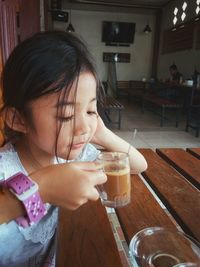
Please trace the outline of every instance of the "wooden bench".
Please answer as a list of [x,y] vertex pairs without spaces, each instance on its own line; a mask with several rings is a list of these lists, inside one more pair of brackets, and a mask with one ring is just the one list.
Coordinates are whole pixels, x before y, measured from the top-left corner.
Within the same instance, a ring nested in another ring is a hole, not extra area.
[[129,99],[134,98],[134,100],[139,100],[137,101],[141,102],[142,98],[146,91],[146,86],[147,86],[146,82],[134,80],[130,80],[129,83],[130,88],[129,89],[127,92],[128,92],[128,95]]
[[179,104],[172,100],[166,99],[158,96],[154,94],[147,94],[142,96],[142,109],[143,113],[146,106],[146,104],[150,104],[155,107],[158,107],[160,110],[159,114],[160,116],[160,126],[162,127],[164,124],[165,119],[167,119],[166,114],[166,110],[169,109],[174,109],[175,111],[175,119],[176,127],[178,127],[179,117],[179,112],[182,105]]
[[188,148],[185,150],[197,158],[200,159],[200,148]]
[[[108,125],[113,125],[113,124],[118,126],[118,129],[121,129],[122,109],[123,111],[124,107],[119,101],[114,98],[107,96],[104,99],[99,102],[102,112],[104,112],[105,117],[106,121],[107,124],[108,122]],[[111,116],[111,112],[113,111],[117,113],[117,120],[113,120]]]
[[145,94],[146,87],[146,83],[142,81],[136,80],[131,80],[129,81],[117,81],[117,86],[116,84],[117,91],[117,95],[120,96],[127,96],[128,98],[128,100],[131,100],[133,98],[135,98],[137,100],[141,101],[142,96]]
[[95,202],[89,202],[75,211],[71,211],[60,209],[58,235],[57,260],[56,267],[112,267],[123,267],[111,227],[107,217],[107,214],[105,209],[99,201]]
[[117,81],[116,84],[116,89],[117,97],[124,96],[128,96],[128,92],[127,91],[130,87],[129,81]]

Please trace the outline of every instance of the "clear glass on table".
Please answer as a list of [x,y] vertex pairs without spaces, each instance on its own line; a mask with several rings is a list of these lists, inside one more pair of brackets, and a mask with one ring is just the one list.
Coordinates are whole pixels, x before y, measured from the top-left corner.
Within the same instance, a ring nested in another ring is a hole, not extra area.
[[200,267],[200,244],[195,240],[189,236],[181,232],[168,229],[160,227],[149,227],[151,228],[146,228],[137,233],[132,239],[129,246],[130,254],[133,259],[137,262],[138,266],[143,267]]

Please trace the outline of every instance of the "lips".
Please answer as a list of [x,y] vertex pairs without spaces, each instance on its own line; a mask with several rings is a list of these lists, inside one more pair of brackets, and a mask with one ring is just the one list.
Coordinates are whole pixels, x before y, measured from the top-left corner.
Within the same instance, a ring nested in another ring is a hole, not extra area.
[[84,147],[89,141],[90,140],[90,136],[89,134],[85,134],[85,135],[80,136],[76,138],[76,136],[73,140],[73,142],[72,147],[69,143],[69,146],[71,149],[72,150],[80,149]]
[[77,143],[72,145],[71,149],[79,149],[85,145],[85,143],[83,142],[81,143]]

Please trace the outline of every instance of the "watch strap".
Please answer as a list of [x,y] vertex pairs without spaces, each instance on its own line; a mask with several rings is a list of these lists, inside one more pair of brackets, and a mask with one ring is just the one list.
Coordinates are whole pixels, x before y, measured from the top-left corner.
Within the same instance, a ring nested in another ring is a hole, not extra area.
[[32,187],[35,183],[28,177],[22,173],[18,173],[10,177],[6,180],[6,183],[10,189],[11,187],[12,189],[17,195],[21,195],[22,194]]
[[38,223],[46,213],[46,209],[44,204],[43,203],[38,191],[38,186],[31,178],[27,176],[22,173],[18,173],[6,179],[6,184],[9,189],[22,203],[26,211],[26,216],[24,217],[20,217],[16,219],[16,222],[23,227],[26,227],[35,223]]
[[29,226],[40,221],[46,213],[46,210],[44,205],[42,201],[38,192],[36,192],[31,196],[27,198],[27,199],[23,201],[23,204],[26,210],[27,214],[25,217],[22,216],[16,219],[16,221],[20,226],[24,227],[24,228]]

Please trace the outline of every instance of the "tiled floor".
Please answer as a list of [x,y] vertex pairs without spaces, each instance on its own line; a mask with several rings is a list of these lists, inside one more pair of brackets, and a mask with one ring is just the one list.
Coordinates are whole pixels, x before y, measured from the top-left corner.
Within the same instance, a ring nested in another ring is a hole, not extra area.
[[[115,133],[130,143],[137,148],[150,148],[152,149],[169,147],[178,148],[196,147],[200,147],[200,137],[196,139],[194,132],[185,132],[186,115],[181,113],[179,125],[176,129],[175,124],[173,111],[169,116],[171,118],[164,125],[164,127],[160,127],[159,124],[160,123],[158,115],[154,113],[149,111],[141,112],[141,109],[137,103],[128,103],[124,99],[119,101],[124,104],[125,108],[122,114],[122,121],[121,130],[119,130],[115,127],[111,128]],[[133,266],[133,267],[137,266],[136,262],[130,258],[128,247],[122,232],[116,215],[114,209],[107,209],[108,211],[109,220],[110,220],[119,251],[122,262],[124,267]],[[137,131],[137,133],[133,141],[133,139],[135,128]],[[110,115],[115,119],[116,114],[114,113]]]
[[[122,112],[122,121],[121,130],[117,130],[116,126],[111,129],[118,135],[129,142],[137,148],[152,148],[152,149],[164,147],[174,147],[178,148],[195,147],[200,147],[200,137],[196,138],[194,131],[186,132],[185,133],[186,115],[182,113],[180,116],[180,120],[179,125],[176,129],[175,124],[175,116],[173,112],[169,113],[170,120],[166,121],[163,127],[160,127],[160,120],[159,116],[151,111],[146,110],[143,114],[140,107],[137,103],[128,103],[123,99],[119,101],[124,104],[125,108]],[[133,133],[136,128],[137,132],[135,139],[133,141]],[[111,116],[115,117],[116,115],[114,112]]]

